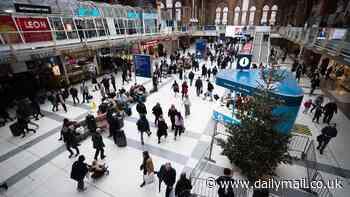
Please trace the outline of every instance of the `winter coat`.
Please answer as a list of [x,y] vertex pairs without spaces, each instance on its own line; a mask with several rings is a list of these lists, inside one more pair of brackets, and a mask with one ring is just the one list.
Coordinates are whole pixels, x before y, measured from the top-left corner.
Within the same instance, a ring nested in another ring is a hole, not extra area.
[[144,103],[138,103],[136,107],[137,112],[140,114],[147,114],[147,111],[146,107]]
[[337,113],[337,104],[333,102],[331,102],[327,103],[324,107],[324,113],[326,114],[330,114]]
[[158,117],[163,114],[162,109],[159,105],[157,105],[153,107],[152,112],[156,117]]
[[154,167],[153,162],[151,158],[147,158],[149,159],[143,161],[142,165],[140,167],[141,170],[143,170],[143,173],[144,175],[154,173]]
[[[219,187],[218,192],[219,196],[226,197],[232,197],[234,196],[234,192],[232,187],[228,187],[226,192],[225,189],[227,189],[223,187]],[[230,177],[226,176],[220,176],[220,177],[216,179],[216,181],[217,185],[230,184],[230,182],[232,182],[231,185],[233,182],[235,180]]]
[[146,132],[150,131],[150,128],[148,120],[144,117],[143,117],[139,119],[136,124],[137,124],[137,127],[140,132]]
[[62,129],[63,139],[66,144],[70,146],[77,146],[77,142],[78,143],[75,135],[73,130],[72,129],[67,127],[63,127]]
[[192,188],[191,181],[186,178],[184,179],[179,179],[177,183],[176,182],[175,191],[175,196],[180,197],[190,197],[190,192]]
[[194,73],[191,71],[188,76],[190,80],[193,80],[194,78]]
[[208,91],[211,92],[213,91],[214,87],[209,81],[207,88]]
[[96,132],[95,131],[92,135],[92,139],[91,137],[93,144],[93,148],[96,149],[100,149],[104,147],[105,147],[105,145],[103,141],[103,139],[101,135],[102,134],[100,134]]
[[169,109],[168,114],[169,118],[170,116],[171,121],[175,121],[175,117],[177,113],[177,110],[175,109]]
[[175,124],[176,126],[180,126],[183,127],[184,125],[184,121],[181,115],[177,114],[175,117]]
[[321,131],[321,132],[323,136],[324,137],[328,139],[330,139],[337,136],[337,132],[338,132],[336,128],[331,126],[328,126],[324,127]]
[[168,127],[165,121],[163,120],[159,121],[158,120],[158,125],[157,136],[160,137],[165,136],[167,135],[167,131]]
[[88,172],[88,165],[86,163],[79,161],[75,161],[72,166],[71,174],[71,178],[74,180],[78,181],[84,179],[84,178]]
[[171,187],[175,184],[176,180],[176,171],[175,169],[171,167],[171,169],[167,170],[166,171],[166,166],[164,165],[163,164],[157,174],[158,178],[163,181],[166,185]]
[[195,83],[196,88],[199,89],[203,87],[203,85],[202,80],[198,79],[197,79]]

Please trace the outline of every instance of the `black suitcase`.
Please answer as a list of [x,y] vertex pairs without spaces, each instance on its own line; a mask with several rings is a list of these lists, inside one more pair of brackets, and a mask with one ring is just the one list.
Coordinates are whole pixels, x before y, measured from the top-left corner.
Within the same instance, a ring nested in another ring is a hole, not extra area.
[[22,131],[23,129],[17,121],[16,123],[15,123],[11,125],[10,124],[10,128],[12,135],[16,137],[16,136],[20,136],[23,132]]
[[120,131],[114,131],[116,132],[114,136],[114,140],[115,144],[119,147],[126,147],[127,145],[126,137],[123,130],[118,130]]

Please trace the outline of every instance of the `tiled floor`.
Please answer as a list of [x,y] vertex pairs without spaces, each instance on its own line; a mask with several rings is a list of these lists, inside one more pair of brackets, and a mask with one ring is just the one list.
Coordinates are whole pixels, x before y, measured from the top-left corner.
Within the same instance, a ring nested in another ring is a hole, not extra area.
[[[0,193],[0,196],[13,197],[45,197],[49,196],[56,197],[68,196],[73,197],[83,196],[94,197],[151,197],[164,196],[164,185],[160,194],[155,183],[140,189],[139,185],[142,181],[142,174],[139,169],[142,159],[142,150],[148,150],[154,162],[156,171],[165,161],[171,161],[176,170],[178,175],[183,171],[189,172],[196,164],[210,144],[212,130],[214,125],[211,116],[214,104],[196,96],[194,87],[190,87],[190,96],[192,104],[190,117],[185,119],[186,133],[176,141],[173,140],[173,134],[171,130],[167,139],[158,144],[156,137],[156,128],[152,126],[152,137],[145,136],[145,146],[140,145],[140,137],[136,127],[138,116],[134,106],[132,116],[126,119],[124,128],[128,141],[128,146],[124,148],[118,148],[111,139],[107,137],[107,132],[103,135],[106,146],[105,150],[107,156],[105,160],[111,172],[109,176],[104,177],[97,181],[86,180],[88,190],[80,194],[76,190],[76,183],[70,179],[71,166],[75,159],[68,159],[68,153],[61,141],[57,141],[63,118],[67,118],[79,120],[85,117],[91,111],[91,105],[87,104],[73,105],[70,97],[67,103],[68,113],[61,111],[53,114],[48,103],[42,106],[46,116],[38,121],[40,128],[36,134],[31,134],[24,138],[15,138],[11,136],[8,126],[0,128],[0,181],[7,181],[10,185],[9,191]],[[318,161],[326,166],[324,176],[329,179],[334,178],[334,173],[329,173],[328,167],[339,167],[350,170],[350,157],[347,151],[347,142],[350,138],[348,120],[341,110],[334,118],[335,122],[339,123],[339,136],[332,140],[323,157],[318,154]],[[149,96],[146,103],[148,111],[147,119],[151,122],[155,121],[150,109],[159,101],[165,114],[172,103],[184,113],[181,96],[174,97],[171,88],[174,79],[179,77],[175,75],[163,80],[159,91]],[[224,167],[232,167],[229,161],[224,156],[220,155],[221,149],[214,144],[212,159],[217,163],[210,163],[202,174],[203,178],[210,176],[216,177],[220,175]],[[297,163],[293,165],[281,165],[276,172],[283,178],[302,178],[306,176],[305,167]],[[313,133],[313,138],[318,135],[321,125],[311,124],[311,116],[300,113],[296,122],[308,125]],[[91,140],[87,138],[80,147],[81,153],[85,155],[88,163],[92,162],[94,151]],[[337,196],[348,196],[349,184],[345,183],[345,190],[331,191]],[[151,80],[137,77],[137,81],[144,84],[149,91],[152,85]],[[99,92],[92,92],[96,104],[100,104],[100,97]],[[225,90],[216,86],[214,92],[221,95]],[[117,87],[122,87],[119,74]],[[128,89],[132,83],[124,85]],[[303,80],[303,84],[307,87],[307,82]],[[322,93],[319,89],[316,93]],[[167,119],[168,125],[171,120]],[[304,99],[310,97],[306,95]]]

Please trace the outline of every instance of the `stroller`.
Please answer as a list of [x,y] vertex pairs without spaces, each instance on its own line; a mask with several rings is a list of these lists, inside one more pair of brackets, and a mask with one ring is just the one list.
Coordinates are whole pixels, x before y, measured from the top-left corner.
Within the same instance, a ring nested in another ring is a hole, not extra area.
[[105,163],[101,164],[99,164],[96,160],[94,161],[93,161],[91,166],[89,166],[89,170],[91,173],[91,178],[95,181],[105,175],[109,175],[109,172],[108,167]]

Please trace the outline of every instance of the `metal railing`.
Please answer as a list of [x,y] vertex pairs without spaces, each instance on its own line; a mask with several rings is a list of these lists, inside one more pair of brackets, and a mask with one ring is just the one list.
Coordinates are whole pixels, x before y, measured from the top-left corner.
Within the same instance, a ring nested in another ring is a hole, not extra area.
[[[218,191],[219,187],[216,183],[214,187],[212,187],[208,186],[207,179],[201,178],[192,178],[195,179],[196,184],[194,185],[193,186],[191,193],[197,196],[204,197],[218,197]],[[248,197],[248,190],[240,187],[236,187],[238,188],[233,188],[233,190],[235,197]]]

